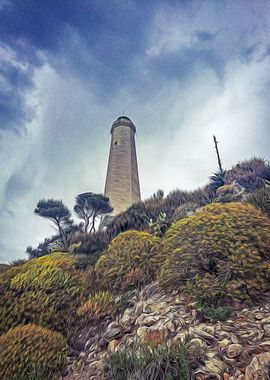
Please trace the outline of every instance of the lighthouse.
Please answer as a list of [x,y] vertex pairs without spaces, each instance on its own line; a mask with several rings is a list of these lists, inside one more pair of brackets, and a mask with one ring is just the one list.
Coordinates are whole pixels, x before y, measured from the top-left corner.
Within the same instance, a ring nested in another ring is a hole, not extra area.
[[109,197],[111,205],[114,209],[112,215],[115,215],[123,211],[136,202],[141,200],[139,180],[135,140],[136,128],[131,119],[126,116],[120,116],[112,123],[111,132],[111,140],[105,187],[105,196]]

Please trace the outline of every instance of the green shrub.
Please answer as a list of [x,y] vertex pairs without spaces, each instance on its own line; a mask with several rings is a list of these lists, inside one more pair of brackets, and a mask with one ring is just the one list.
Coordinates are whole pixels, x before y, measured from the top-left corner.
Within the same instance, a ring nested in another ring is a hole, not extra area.
[[186,289],[192,293],[192,288],[196,291],[200,286],[199,282],[210,274],[216,281],[204,281],[207,286],[205,292],[211,294],[217,287],[216,280],[226,291],[226,297],[235,297],[239,299],[250,299],[269,289],[270,265],[270,220],[259,211],[250,205],[239,203],[226,203],[224,204],[212,204],[205,207],[192,216],[181,220],[172,225],[166,233],[163,239],[161,251],[165,260],[159,276],[160,285],[165,289]]
[[0,379],[5,380],[58,380],[65,363],[66,351],[66,344],[64,338],[58,333],[37,325],[32,324],[28,324],[23,326],[18,326],[9,330],[0,337]]
[[90,296],[90,298],[78,308],[77,313],[79,317],[85,317],[86,320],[98,320],[103,318],[107,316],[113,316],[117,310],[117,304],[115,298],[113,294],[107,291],[100,291]]
[[246,197],[246,202],[252,205],[263,212],[265,214],[269,217],[270,217],[270,186],[267,187],[265,186],[253,193],[248,195],[247,199]]
[[153,279],[156,275],[158,263],[157,262],[160,239],[146,232],[128,231],[121,234],[113,240],[104,254],[97,263],[95,268],[96,270],[97,279],[100,285],[108,289],[118,289],[123,288],[123,282],[124,276],[134,268],[140,268],[144,273],[146,281]]
[[150,232],[154,235],[158,237],[162,237],[168,228],[170,223],[166,213],[161,212],[155,220],[151,218],[149,222],[149,226]]
[[18,266],[12,267],[8,270],[0,274],[0,290],[1,294],[0,305],[0,333],[6,332],[10,328],[19,324],[26,324],[30,322],[54,329],[58,331],[67,333],[71,332],[71,326],[75,322],[76,316],[75,310],[85,297],[87,293],[88,283],[88,272],[83,272],[75,269],[75,257],[66,253],[53,253],[53,254],[30,260],[23,264]]
[[192,357],[185,346],[179,346],[175,344],[169,344],[164,342],[157,346],[152,345],[148,346],[144,345],[136,345],[133,347],[125,347],[123,350],[108,354],[107,355],[104,360],[104,373],[105,379],[124,380],[128,379],[155,380],[173,379],[190,380],[191,376],[192,366],[194,366],[193,358]]

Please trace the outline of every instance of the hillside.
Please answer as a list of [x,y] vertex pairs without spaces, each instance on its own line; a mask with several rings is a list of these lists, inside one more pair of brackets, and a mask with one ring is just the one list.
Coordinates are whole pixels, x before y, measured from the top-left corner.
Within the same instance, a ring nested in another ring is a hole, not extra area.
[[32,258],[9,265],[0,265],[0,380],[71,380],[80,379],[151,380],[174,379],[219,380],[270,379],[270,167],[267,161],[255,157],[236,165],[228,171],[215,173],[205,187],[190,191],[175,190],[165,197],[160,190],[149,199],[134,205],[114,218],[105,230],[89,233],[76,230],[69,235],[65,251],[45,252],[31,250]]

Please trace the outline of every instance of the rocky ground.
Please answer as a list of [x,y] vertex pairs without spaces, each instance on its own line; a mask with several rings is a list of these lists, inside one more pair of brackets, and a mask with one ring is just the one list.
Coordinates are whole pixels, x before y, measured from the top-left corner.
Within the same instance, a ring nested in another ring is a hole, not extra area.
[[80,359],[78,365],[71,357],[66,375],[60,380],[91,380],[102,380],[102,363],[104,355],[109,351],[120,350],[122,346],[130,344],[137,339],[143,342],[148,340],[149,335],[158,336],[168,341],[184,342],[188,337],[188,346],[190,350],[201,349],[204,353],[204,359],[192,378],[199,380],[252,380],[263,380],[270,379],[270,293],[255,306],[236,305],[236,310],[228,321],[211,323],[203,321],[197,313],[193,304],[184,296],[174,293],[169,296],[159,294],[156,284],[152,284],[135,293],[128,307],[113,320],[104,321],[101,325],[89,327],[75,339],[86,342],[84,349],[80,354]]

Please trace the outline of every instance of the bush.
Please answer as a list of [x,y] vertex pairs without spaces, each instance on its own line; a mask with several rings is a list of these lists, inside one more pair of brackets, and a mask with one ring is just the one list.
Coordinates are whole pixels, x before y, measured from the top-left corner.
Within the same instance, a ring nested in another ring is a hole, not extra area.
[[28,324],[23,326],[18,326],[10,330],[0,337],[0,378],[3,380],[52,380],[58,379],[65,364],[66,350],[66,344],[64,339],[60,334],[47,329],[43,327],[32,324]]
[[263,187],[255,192],[251,194],[246,198],[246,202],[252,205],[263,212],[265,214],[269,217],[270,217],[270,188],[269,186],[267,187]]
[[[191,373],[197,366],[197,359],[187,349],[185,345],[180,346],[163,342],[157,346],[153,345],[142,345],[136,344],[132,347],[127,346],[123,349],[109,354],[108,353],[104,360],[104,371],[105,379],[124,380],[128,379],[133,380],[153,380],[176,379],[187,380],[191,379]],[[200,353],[196,353],[199,358]]]
[[108,245],[107,237],[105,232],[99,232],[101,231],[92,234],[84,232],[72,235],[69,241],[69,247],[68,251],[73,254],[81,254],[89,256],[89,265],[94,265]]
[[195,211],[199,208],[198,204],[189,202],[182,205],[175,209],[172,219],[173,221],[174,222],[178,220],[182,219],[190,215],[194,214]]
[[[210,274],[226,289],[226,296],[233,296],[240,300],[253,298],[269,289],[270,257],[270,220],[252,206],[239,203],[227,203],[223,204],[212,204],[205,207],[192,216],[181,220],[172,225],[166,233],[163,239],[161,251],[165,260],[159,278],[160,285],[165,289],[183,289],[200,288],[198,281],[203,279]],[[216,282],[208,281],[208,289],[204,291],[210,294],[215,290]]]
[[85,317],[86,320],[90,320],[92,319],[97,320],[101,319],[105,317],[114,315],[117,310],[117,306],[115,298],[113,294],[107,291],[103,292],[101,291],[92,295],[83,305],[78,308],[77,313],[79,317]]
[[249,192],[256,190],[264,185],[264,180],[270,180],[270,167],[269,162],[263,159],[256,157],[249,159],[237,164],[230,170],[226,172],[225,179],[225,183],[230,184],[234,182],[235,180]]
[[158,256],[157,254],[159,249],[160,239],[146,232],[128,231],[121,234],[112,241],[107,250],[97,263],[95,268],[98,281],[101,286],[110,289],[118,289],[123,288],[124,278],[125,275],[135,268],[139,268],[144,272],[145,280],[148,281],[154,278],[156,275],[158,264],[157,260]]
[[19,324],[26,324],[30,322],[54,329],[61,332],[70,333],[72,324],[75,322],[76,315],[75,311],[78,306],[83,300],[87,292],[88,272],[83,272],[75,269],[76,258],[66,253],[55,253],[53,254],[30,260],[22,265],[16,266],[0,274],[0,290],[1,294],[0,305],[0,334],[6,331],[10,328]]

